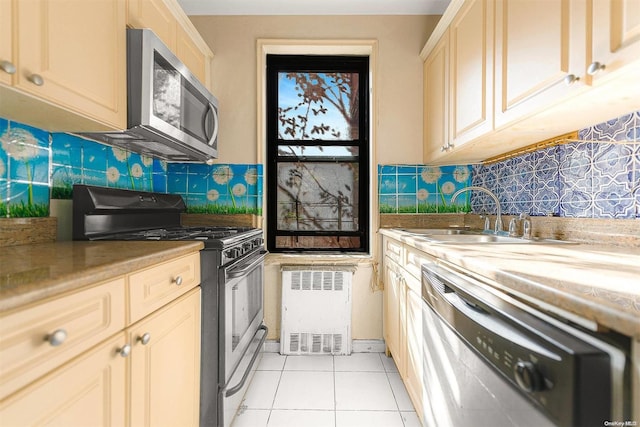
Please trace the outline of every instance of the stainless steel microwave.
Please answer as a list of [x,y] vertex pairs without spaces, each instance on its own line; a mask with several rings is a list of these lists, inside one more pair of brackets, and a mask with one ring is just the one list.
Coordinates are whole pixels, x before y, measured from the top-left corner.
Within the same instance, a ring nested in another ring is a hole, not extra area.
[[218,126],[218,101],[207,89],[150,29],[127,29],[127,85],[128,125],[126,130],[119,132],[83,133],[79,135],[92,138],[136,152],[150,155],[171,161],[204,162],[210,163],[217,156]]

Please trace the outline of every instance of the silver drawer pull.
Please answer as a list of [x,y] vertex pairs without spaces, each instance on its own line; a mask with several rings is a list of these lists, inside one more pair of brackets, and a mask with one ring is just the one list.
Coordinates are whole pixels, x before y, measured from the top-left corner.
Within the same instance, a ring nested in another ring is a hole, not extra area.
[[67,337],[67,333],[66,330],[62,329],[57,329],[59,330],[55,330],[52,334],[45,336],[45,340],[49,342],[50,345],[55,347],[60,345],[63,344]]
[[16,68],[14,64],[9,61],[4,60],[0,60],[0,70],[1,70],[8,74],[13,74],[16,72]]
[[178,276],[171,281],[176,284],[178,286],[182,285],[183,281],[182,277],[180,276]]
[[143,335],[138,337],[137,340],[139,342],[143,345],[147,345],[149,343],[150,339],[151,338],[149,333],[144,333]]
[[37,74],[33,74],[28,77],[28,80],[37,86],[43,86],[44,82],[44,80],[41,75]]
[[121,357],[125,358],[129,356],[131,352],[131,345],[127,344],[125,344],[122,348],[118,349],[117,352]]

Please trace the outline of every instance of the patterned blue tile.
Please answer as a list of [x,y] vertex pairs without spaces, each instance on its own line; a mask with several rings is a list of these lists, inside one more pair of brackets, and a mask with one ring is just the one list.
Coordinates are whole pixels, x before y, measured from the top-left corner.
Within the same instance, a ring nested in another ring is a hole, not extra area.
[[634,114],[629,114],[612,119],[602,123],[598,124],[593,127],[593,139],[600,141],[623,141],[627,139],[628,131],[634,127]]
[[622,194],[616,193],[610,193],[608,198],[602,199],[597,197],[607,194],[599,193],[594,201],[594,216],[598,218],[635,218],[635,208],[633,199],[622,199]]
[[591,196],[589,193],[575,189],[570,189],[562,193],[562,197],[560,200],[560,214],[566,217],[591,218],[594,214],[593,201]]

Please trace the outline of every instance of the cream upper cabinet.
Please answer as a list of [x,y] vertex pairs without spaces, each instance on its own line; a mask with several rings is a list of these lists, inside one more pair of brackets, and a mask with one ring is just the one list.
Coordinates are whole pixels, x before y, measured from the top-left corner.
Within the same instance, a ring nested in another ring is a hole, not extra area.
[[588,32],[592,35],[590,41],[591,48],[587,50],[587,57],[586,62],[587,72],[592,79],[594,84],[598,84],[598,79],[606,80],[612,73],[629,64],[640,61],[640,0],[591,0],[588,4],[588,11],[589,17],[588,21],[591,25]]
[[16,69],[14,62],[12,46],[12,27],[11,22],[13,1],[5,0],[0,2],[0,83],[10,85],[12,81],[12,75],[15,73]]
[[176,0],[128,0],[127,15],[127,24],[133,28],[148,28],[154,31],[169,48],[206,87],[210,87],[211,81],[210,76],[212,53],[182,9]]
[[585,47],[584,2],[573,0],[520,0],[516,1],[496,0],[495,43],[495,127],[499,128],[556,103],[580,91],[585,89],[584,51]]
[[175,51],[177,36],[177,29],[176,20],[172,12],[163,0],[128,0],[127,9],[127,24],[134,28],[150,28],[174,53]]
[[197,426],[199,422],[200,334],[200,287],[191,292],[132,326],[128,330],[129,341],[132,345],[131,356],[131,389],[130,426]]
[[449,141],[449,32],[446,31],[424,62],[423,67],[424,89],[424,125],[423,136],[424,140],[423,153],[423,159],[426,164],[440,156],[450,148]]
[[452,22],[449,29],[450,45],[450,138],[454,149],[477,137],[493,130],[493,36],[494,0],[475,0],[468,3],[461,9]]
[[[17,70],[13,78],[13,85],[16,89],[88,118],[107,127],[121,129],[126,127],[126,62],[125,7],[124,0],[71,0],[65,1],[33,0],[15,2],[13,13],[14,18],[13,41],[16,51],[13,56]],[[36,109],[33,114],[43,113]],[[10,109],[12,105],[2,106]]]

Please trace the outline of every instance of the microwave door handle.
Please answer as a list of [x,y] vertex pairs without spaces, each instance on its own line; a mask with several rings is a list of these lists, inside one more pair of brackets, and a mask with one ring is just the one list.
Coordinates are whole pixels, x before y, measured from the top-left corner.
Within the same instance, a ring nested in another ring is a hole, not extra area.
[[[214,142],[217,137],[218,131],[218,116],[214,106],[211,102],[208,102],[208,107],[206,112],[204,116],[204,130],[205,136],[208,145],[212,146]],[[207,120],[210,114],[211,112],[212,126],[212,134],[210,137],[207,133]]]

